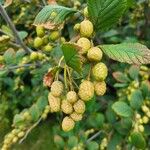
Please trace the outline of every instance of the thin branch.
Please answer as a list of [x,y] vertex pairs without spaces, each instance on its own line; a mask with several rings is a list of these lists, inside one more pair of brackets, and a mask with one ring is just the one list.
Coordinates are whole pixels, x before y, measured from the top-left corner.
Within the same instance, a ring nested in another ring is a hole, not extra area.
[[47,4],[45,0],[42,0],[43,3],[46,7]]
[[91,137],[85,142],[88,143],[97,137],[103,132],[101,131],[98,132]]
[[[26,64],[22,65],[19,66],[17,65],[15,66],[7,67],[0,69],[0,71],[9,70],[11,70],[25,67],[29,67],[33,65],[34,64]],[[35,66],[39,67],[40,65],[39,64],[35,64]]]
[[20,145],[27,137],[30,132],[41,122],[42,118],[42,116],[39,120],[28,129],[25,135],[19,142]]
[[31,53],[33,51],[27,47],[22,40],[19,35],[15,27],[7,13],[4,7],[0,4],[0,12],[2,16],[9,26],[12,31],[14,36],[16,39],[16,40],[21,47],[28,53]]

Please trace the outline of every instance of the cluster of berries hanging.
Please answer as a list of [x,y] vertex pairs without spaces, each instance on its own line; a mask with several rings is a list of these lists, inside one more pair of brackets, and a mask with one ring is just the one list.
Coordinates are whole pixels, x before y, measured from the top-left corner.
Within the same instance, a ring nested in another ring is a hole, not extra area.
[[51,86],[51,90],[48,96],[49,103],[51,112],[62,112],[65,114],[63,119],[62,122],[62,129],[67,132],[74,128],[75,124],[76,121],[80,121],[81,120],[86,109],[86,102],[91,100],[94,96],[95,93],[98,96],[102,96],[105,94],[106,90],[106,85],[105,80],[107,76],[108,72],[107,66],[102,62],[101,62],[103,54],[100,48],[98,47],[94,47],[93,44],[92,40],[92,36],[94,32],[94,28],[92,23],[88,20],[86,19],[80,23],[75,25],[74,28],[77,31],[79,31],[80,37],[75,44],[79,46],[80,48],[79,54],[87,60],[87,61],[83,63],[89,63],[91,66],[91,71],[90,69],[89,74],[85,79],[81,80],[81,83],[79,84],[79,88],[75,90],[65,91],[66,90],[62,82],[57,80],[53,82]]

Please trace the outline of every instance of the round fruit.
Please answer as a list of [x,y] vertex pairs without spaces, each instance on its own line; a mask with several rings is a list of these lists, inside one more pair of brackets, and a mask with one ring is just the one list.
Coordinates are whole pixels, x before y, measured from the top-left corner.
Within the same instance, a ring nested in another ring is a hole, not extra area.
[[75,24],[74,29],[75,31],[79,31],[80,29],[80,23],[76,23],[78,24]]
[[32,52],[30,55],[30,60],[37,60],[38,58],[38,53],[36,52]]
[[76,102],[78,97],[75,91],[70,91],[68,92],[66,98],[67,96],[67,101],[71,103],[75,103]]
[[39,37],[36,37],[34,40],[34,47],[37,48],[41,47],[43,44],[43,39]]
[[90,61],[100,61],[102,58],[103,54],[101,50],[101,49],[98,48],[98,47],[95,47],[91,48],[88,52],[87,56]]
[[103,63],[99,63],[97,64],[93,67],[92,72],[94,77],[97,81],[101,81],[105,80],[108,74],[108,71],[107,66]]
[[61,101],[60,98],[56,97],[55,97],[50,93],[49,92],[48,99],[51,113],[52,112],[59,112],[60,110]]
[[73,112],[70,116],[74,121],[78,121],[82,120],[82,114],[79,114],[75,112]]
[[91,37],[91,36],[93,32],[93,26],[92,22],[89,21],[89,20],[85,20],[81,22],[80,27],[80,32],[81,36],[86,37]]
[[4,58],[1,54],[0,56],[0,63],[3,63],[4,62]]
[[74,105],[73,107],[76,113],[81,114],[83,114],[85,111],[85,104],[82,100],[78,100]]
[[92,98],[94,95],[94,86],[92,82],[86,80],[84,81],[80,84],[79,91],[79,95],[81,99],[85,101],[89,101],[91,98],[92,100]]
[[47,45],[49,43],[49,39],[48,35],[46,35],[42,38],[43,40],[44,45]]
[[69,117],[65,117],[62,122],[62,129],[66,132],[67,132],[73,129],[75,125],[75,122],[73,121],[74,120]]
[[95,89],[96,95],[101,96],[103,96],[106,92],[106,84],[103,80],[102,82],[99,82],[95,83],[94,87]]
[[57,97],[61,96],[62,92],[63,94],[64,87],[62,82],[60,81],[56,81],[52,83],[51,88],[51,93],[52,95]]
[[38,37],[43,37],[45,35],[45,31],[43,26],[37,26],[36,28],[36,32]]
[[46,52],[51,52],[53,48],[50,44],[48,44],[42,49]]
[[60,36],[60,35],[59,31],[52,31],[49,37],[50,40],[53,41],[57,40]]
[[66,100],[63,100],[62,103],[61,107],[62,111],[66,114],[71,114],[73,112],[73,108],[71,104]]
[[81,50],[81,54],[86,54],[91,47],[91,42],[86,38],[83,37],[81,38],[77,41],[77,45],[81,47],[82,49]]

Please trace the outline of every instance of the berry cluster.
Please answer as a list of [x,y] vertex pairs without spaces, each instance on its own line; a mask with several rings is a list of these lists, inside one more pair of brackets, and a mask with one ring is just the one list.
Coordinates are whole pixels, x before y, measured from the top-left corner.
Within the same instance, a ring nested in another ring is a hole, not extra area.
[[[80,84],[79,85],[79,89],[76,90],[76,92],[72,90],[67,92],[65,91],[63,83],[59,81],[54,81],[51,86],[51,90],[48,96],[49,103],[51,112],[57,112],[61,111],[68,116],[65,116],[62,122],[62,129],[65,131],[69,131],[74,128],[75,124],[76,121],[80,121],[82,118],[85,111],[86,107],[85,103],[93,98],[95,93],[96,93],[97,96],[102,96],[105,94],[106,90],[106,84],[104,80],[106,79],[108,72],[108,70],[105,64],[101,62],[103,54],[100,48],[96,47],[93,46],[92,41],[92,36],[94,32],[94,28],[92,23],[88,20],[86,19],[79,24],[75,24],[74,29],[79,32],[80,36],[80,37],[75,44],[76,44],[80,47],[79,54],[81,58],[85,58],[86,62],[90,64],[91,68],[89,72],[89,74],[86,79],[82,80]],[[87,17],[87,10],[85,7],[84,13]]]
[[105,150],[107,147],[108,143],[108,139],[107,138],[103,138],[100,145],[100,150]]
[[9,133],[5,136],[4,142],[1,150],[8,150],[11,146],[13,144],[17,142],[19,142],[17,141],[25,135],[25,128],[17,128],[19,129],[14,129]]

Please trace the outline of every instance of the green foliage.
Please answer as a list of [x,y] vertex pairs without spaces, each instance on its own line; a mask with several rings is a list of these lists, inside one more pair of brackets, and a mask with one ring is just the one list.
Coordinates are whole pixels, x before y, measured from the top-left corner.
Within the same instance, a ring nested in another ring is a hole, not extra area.
[[132,144],[137,148],[141,149],[145,149],[146,145],[145,139],[144,138],[141,133],[135,132],[134,131],[131,135],[131,144]]
[[140,90],[138,90],[134,91],[131,95],[131,97],[130,104],[133,109],[140,109],[142,105],[143,101],[143,99],[142,92]]
[[72,68],[79,73],[81,73],[81,63],[79,53],[79,47],[78,47],[75,45],[68,43],[62,45],[62,49],[66,64],[70,67]]
[[93,0],[88,0],[88,7],[90,18],[95,26],[95,29],[100,32],[108,30],[111,27],[116,23],[117,23],[120,18],[124,12],[127,6],[127,4],[126,0]]
[[131,117],[133,114],[133,112],[131,108],[124,102],[118,101],[120,102],[116,102],[112,105],[112,109],[120,116],[125,117]]
[[61,25],[68,16],[76,12],[74,9],[69,8],[57,5],[48,5],[50,6],[45,6],[38,14],[35,19],[34,24],[35,25],[41,25],[49,29],[52,29]]
[[108,45],[103,45],[99,46],[103,51],[104,53],[114,60],[121,62],[125,62],[131,64],[148,64],[150,61],[149,49],[145,46],[141,44],[137,43],[122,43],[124,44]]

